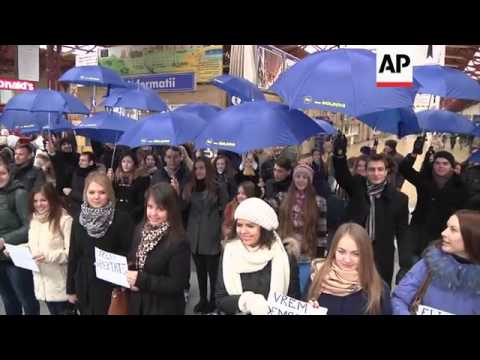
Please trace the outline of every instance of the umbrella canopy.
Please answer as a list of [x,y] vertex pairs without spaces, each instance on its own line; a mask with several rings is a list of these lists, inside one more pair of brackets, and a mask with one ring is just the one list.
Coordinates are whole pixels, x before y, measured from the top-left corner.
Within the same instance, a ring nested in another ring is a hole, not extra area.
[[205,126],[206,122],[199,117],[191,114],[180,112],[166,112],[158,114],[147,116],[138,121],[135,125],[128,129],[121,137],[118,144],[128,146],[132,148],[143,146],[156,145],[179,145],[194,141],[194,139]]
[[313,54],[300,61],[280,75],[279,79],[272,85],[271,89],[283,98],[291,108],[304,109],[318,109],[335,112],[340,112],[355,116],[382,111],[387,109],[412,107],[416,92],[416,88],[376,88],[376,56],[373,52],[363,49],[337,49]]
[[408,135],[421,133],[421,129],[419,125],[418,120],[413,108],[408,108],[392,109],[374,113],[358,116],[357,119],[365,123],[372,128],[388,133],[395,134],[400,138]]
[[58,116],[58,113],[36,112],[24,111],[10,110],[6,110],[0,117],[0,124],[6,128],[11,130],[16,129],[37,129],[39,130],[48,123],[48,117],[54,117]]
[[425,131],[434,132],[446,133],[469,134],[473,132],[475,127],[471,121],[464,117],[453,112],[438,110],[425,110],[417,113],[418,122],[421,129]]
[[58,117],[54,119],[51,119],[46,125],[42,127],[42,130],[47,131],[55,132],[59,132],[73,130],[74,128],[72,122],[68,120],[63,117]]
[[467,161],[470,162],[480,162],[480,151],[477,151],[475,152],[469,157]]
[[139,87],[135,89],[114,89],[108,97],[106,97],[103,103],[104,106],[136,109],[148,111],[156,111],[160,112],[164,111],[168,111],[168,106],[155,91],[148,89]]
[[127,86],[118,73],[108,68],[98,65],[91,66],[77,66],[65,72],[59,79],[60,82],[64,82],[84,85],[89,86],[100,86],[123,87]]
[[21,93],[9,100],[5,107],[5,110],[16,110],[36,112],[51,112],[66,113],[89,114],[89,109],[83,104],[81,100],[67,93],[45,89],[39,89],[33,91]]
[[331,124],[327,121],[322,119],[316,118],[314,118],[315,123],[323,130],[322,132],[329,135],[332,135],[337,133],[338,129],[337,129]]
[[245,79],[229,75],[221,75],[216,77],[212,80],[212,84],[217,87],[225,91],[231,96],[235,96],[241,99],[242,102],[262,101],[266,100],[263,93],[256,85]]
[[218,112],[222,110],[222,108],[212,105],[204,103],[191,103],[193,104],[188,104],[180,107],[174,110],[174,112],[183,112],[199,116],[201,118],[206,121],[208,121],[218,114]]
[[237,106],[230,107],[218,113],[196,139],[195,144],[197,148],[212,148],[223,149],[239,153],[244,153],[250,150],[275,146],[300,144],[305,140],[323,131],[319,125],[301,111],[291,109],[286,105],[270,102],[261,101],[243,103]]
[[413,75],[420,85],[418,92],[428,94],[450,98],[463,99],[480,100],[480,84],[468,76],[465,72],[448,67],[437,65],[425,65],[423,66],[414,66],[413,71]]
[[103,143],[116,143],[122,134],[138,122],[128,117],[122,116],[113,112],[99,112],[83,121],[82,123],[75,127],[76,133],[78,134]]

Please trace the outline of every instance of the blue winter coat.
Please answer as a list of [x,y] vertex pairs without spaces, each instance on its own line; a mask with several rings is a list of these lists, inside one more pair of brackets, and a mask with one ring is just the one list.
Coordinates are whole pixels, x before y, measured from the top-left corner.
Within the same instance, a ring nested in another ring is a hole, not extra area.
[[415,264],[415,265],[405,276],[395,290],[392,297],[393,314],[398,315],[410,315],[409,308],[418,289],[426,279],[429,268],[432,272],[432,280],[423,298],[422,304],[431,307],[457,315],[480,315],[480,265],[459,262],[455,257],[446,253],[435,247],[430,247],[427,251],[424,258]]

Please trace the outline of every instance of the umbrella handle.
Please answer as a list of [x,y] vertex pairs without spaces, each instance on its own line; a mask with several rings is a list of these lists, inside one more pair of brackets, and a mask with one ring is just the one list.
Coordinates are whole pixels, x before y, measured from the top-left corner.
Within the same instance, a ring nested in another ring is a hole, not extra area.
[[117,134],[114,146],[113,154],[112,155],[111,164],[110,169],[111,167],[113,171],[113,169],[114,159],[116,151],[116,148],[118,140],[118,136]]

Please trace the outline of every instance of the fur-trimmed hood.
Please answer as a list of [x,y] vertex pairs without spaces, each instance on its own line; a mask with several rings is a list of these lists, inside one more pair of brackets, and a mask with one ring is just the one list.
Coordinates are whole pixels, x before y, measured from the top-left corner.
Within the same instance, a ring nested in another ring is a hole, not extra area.
[[457,261],[453,256],[446,253],[437,248],[432,246],[426,252],[424,258],[428,267],[432,272],[432,281],[438,286],[445,289],[450,289],[454,290],[458,289],[475,294],[480,295],[480,265],[472,264],[463,264]]
[[296,239],[292,237],[286,237],[286,238],[282,240],[282,242],[288,255],[295,257],[295,259],[299,260],[301,253],[301,247],[300,242]]

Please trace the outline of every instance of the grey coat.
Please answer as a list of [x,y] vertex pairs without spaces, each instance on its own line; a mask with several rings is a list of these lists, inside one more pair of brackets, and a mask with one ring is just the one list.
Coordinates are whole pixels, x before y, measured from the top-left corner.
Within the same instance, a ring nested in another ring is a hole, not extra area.
[[16,165],[12,168],[11,175],[12,179],[20,181],[23,184],[26,191],[29,192],[35,187],[44,184],[46,181],[45,176],[42,170],[34,166],[34,161],[33,159],[26,164],[21,166]]
[[214,197],[207,195],[207,191],[199,192],[193,192],[189,201],[183,200],[183,206],[188,209],[187,234],[192,254],[207,255],[218,255],[221,251],[221,228],[223,211],[228,201],[228,192],[225,185],[217,185],[217,191]]

